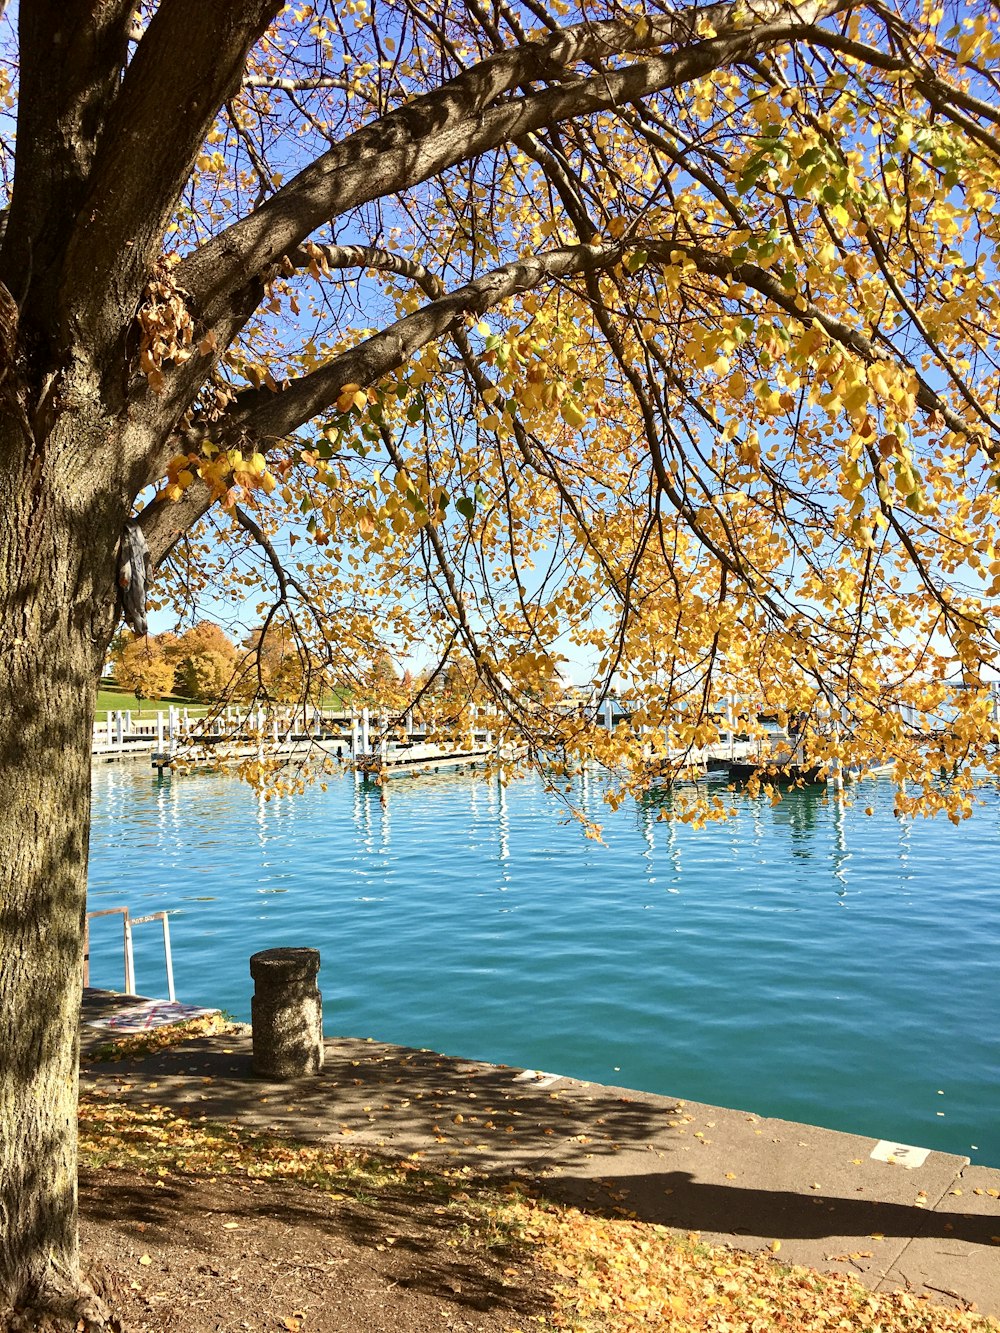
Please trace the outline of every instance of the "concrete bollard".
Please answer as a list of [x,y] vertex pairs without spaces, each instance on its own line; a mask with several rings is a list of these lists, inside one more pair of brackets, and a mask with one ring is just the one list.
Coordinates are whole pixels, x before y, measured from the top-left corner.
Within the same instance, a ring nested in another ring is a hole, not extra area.
[[294,1079],[319,1072],[323,1063],[322,1000],[317,985],[320,957],[319,950],[308,948],[278,948],[255,953],[250,959],[250,971],[256,985],[251,1005],[254,1072],[264,1077],[279,1080]]

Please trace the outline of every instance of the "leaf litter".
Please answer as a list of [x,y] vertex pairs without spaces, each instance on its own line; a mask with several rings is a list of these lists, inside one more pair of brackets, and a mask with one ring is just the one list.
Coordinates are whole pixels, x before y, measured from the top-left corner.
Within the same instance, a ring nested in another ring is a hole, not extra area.
[[[389,1159],[340,1145],[306,1145],[281,1136],[189,1118],[163,1106],[128,1107],[91,1094],[80,1102],[81,1153],[84,1163],[109,1172],[138,1171],[157,1185],[193,1180],[224,1193],[225,1180],[318,1192],[330,1208],[369,1209],[367,1244],[383,1260],[413,1248],[413,1235],[430,1221],[445,1252],[486,1255],[497,1267],[484,1286],[501,1323],[427,1323],[427,1312],[399,1308],[385,1327],[422,1333],[424,1328],[504,1328],[516,1333],[763,1333],[771,1329],[811,1333],[829,1330],[862,1330],[866,1333],[1000,1333],[1000,1324],[972,1311],[951,1309],[902,1292],[872,1293],[850,1274],[825,1274],[779,1262],[777,1241],[766,1251],[752,1254],[703,1243],[696,1233],[679,1236],[663,1227],[629,1219],[597,1216],[538,1197],[520,1180],[501,1184],[477,1176],[469,1167],[431,1167],[418,1157]],[[297,1308],[269,1326],[321,1331],[328,1325]],[[463,1279],[444,1275],[437,1299],[464,1300]],[[234,1241],[254,1231],[253,1217],[220,1223]],[[143,1257],[154,1252],[149,1234],[143,1236]],[[370,1316],[369,1328],[384,1327]],[[398,1299],[403,1284],[392,1282]]]

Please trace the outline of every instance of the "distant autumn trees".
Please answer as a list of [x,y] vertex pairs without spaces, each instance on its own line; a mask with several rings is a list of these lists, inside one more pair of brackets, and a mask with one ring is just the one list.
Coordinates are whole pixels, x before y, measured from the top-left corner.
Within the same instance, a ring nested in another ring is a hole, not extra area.
[[[279,703],[292,703],[307,698],[317,705],[343,699],[345,691],[308,678],[309,668],[292,636],[282,627],[272,627],[265,636],[259,628],[248,632],[237,645],[220,626],[205,619],[180,635],[170,632],[138,637],[124,630],[113,643],[110,657],[114,678],[121,688],[135,693],[139,699],[161,699],[171,694],[201,702],[268,700]],[[397,681],[396,669],[389,655],[383,652],[375,660],[369,672],[372,691],[383,690],[387,681]],[[404,673],[403,683],[413,683],[409,673]],[[362,689],[358,696],[365,703],[368,697]]]
[[114,679],[122,689],[134,693],[138,699],[161,699],[175,690],[175,665],[167,656],[157,637],[139,637],[122,634],[114,645],[112,657]]
[[140,637],[122,633],[112,649],[113,673],[118,684],[141,698],[159,699],[170,693],[201,701],[212,701],[220,698],[231,688],[239,655],[237,647],[220,627],[204,620],[180,636],[170,632]]

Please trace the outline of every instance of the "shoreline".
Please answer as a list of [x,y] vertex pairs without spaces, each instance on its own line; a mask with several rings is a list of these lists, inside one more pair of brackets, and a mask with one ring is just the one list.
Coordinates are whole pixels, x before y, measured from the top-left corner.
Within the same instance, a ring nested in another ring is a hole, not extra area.
[[[983,1313],[1000,1315],[1000,1169],[968,1165],[968,1159],[726,1108],[362,1039],[327,1038],[321,1074],[291,1083],[268,1083],[252,1074],[250,1030],[243,1026],[221,1036],[188,1038],[162,1051],[121,1062],[81,1065],[81,1092],[125,1102],[164,1104],[185,1114],[289,1135],[303,1142],[332,1143],[533,1182],[547,1196],[582,1208],[619,1214],[748,1251],[781,1250],[782,1260],[826,1271],[849,1271],[876,1291],[899,1290],[973,1304]],[[109,1037],[90,1028],[84,1041],[88,1049]]]

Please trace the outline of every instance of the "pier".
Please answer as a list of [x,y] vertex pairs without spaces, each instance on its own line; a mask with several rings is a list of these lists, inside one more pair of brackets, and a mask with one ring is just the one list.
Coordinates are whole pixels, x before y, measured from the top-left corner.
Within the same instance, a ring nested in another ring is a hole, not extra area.
[[[369,781],[481,766],[497,756],[496,740],[485,724],[474,727],[457,741],[436,742],[432,723],[409,712],[394,725],[365,709],[356,712],[284,706],[241,709],[232,706],[204,714],[173,706],[153,713],[113,712],[95,726],[91,752],[97,763],[146,758],[161,775],[179,767],[235,763],[256,758],[290,759],[316,753],[353,767],[360,780]],[[724,727],[715,744],[673,749],[654,758],[653,732],[647,733],[651,783],[682,775],[720,775],[734,782],[814,783],[829,780],[836,786],[856,775],[850,765],[833,766],[828,774],[800,762],[797,737],[779,729],[750,739]],[[632,727],[632,719],[608,701],[590,720],[608,731]]]
[[359,754],[355,762],[356,771],[366,780],[379,780],[394,776],[416,776],[420,774],[447,770],[458,771],[484,764],[496,755],[492,746],[485,744],[452,748],[429,744],[387,745],[384,751]]

